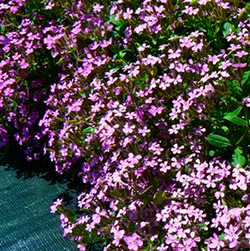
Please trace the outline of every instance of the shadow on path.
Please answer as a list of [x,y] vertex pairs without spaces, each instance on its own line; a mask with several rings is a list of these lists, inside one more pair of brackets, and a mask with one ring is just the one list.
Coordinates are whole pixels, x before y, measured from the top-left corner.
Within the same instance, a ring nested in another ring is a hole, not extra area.
[[60,226],[60,221],[58,215],[50,214],[50,207],[55,199],[59,197],[64,199],[67,206],[74,208],[76,203],[77,191],[83,191],[87,188],[81,184],[81,181],[67,182],[66,178],[56,173],[54,170],[53,164],[46,160],[27,162],[18,147],[14,146],[6,150],[7,149],[0,149],[0,251],[73,251],[78,250],[75,243],[62,237],[63,230]]

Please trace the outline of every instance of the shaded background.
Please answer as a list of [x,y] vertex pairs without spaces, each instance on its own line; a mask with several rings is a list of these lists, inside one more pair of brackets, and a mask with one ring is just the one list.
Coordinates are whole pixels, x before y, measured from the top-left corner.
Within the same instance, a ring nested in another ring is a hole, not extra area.
[[50,207],[55,199],[59,197],[63,198],[69,208],[75,206],[77,194],[77,190],[82,189],[77,181],[71,182],[67,181],[64,177],[56,173],[52,164],[46,160],[31,162],[27,162],[16,144],[11,147],[0,150],[0,251],[44,251],[73,251],[78,250],[74,242],[62,237],[63,230],[60,225],[59,214],[50,214]]

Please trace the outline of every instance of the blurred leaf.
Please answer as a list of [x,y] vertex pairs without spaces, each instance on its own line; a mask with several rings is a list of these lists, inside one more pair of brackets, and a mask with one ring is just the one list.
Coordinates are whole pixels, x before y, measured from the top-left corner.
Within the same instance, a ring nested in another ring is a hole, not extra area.
[[233,123],[239,125],[248,127],[247,126],[247,122],[244,120],[236,116],[240,113],[240,112],[242,108],[243,107],[238,107],[235,111],[227,113],[224,117],[224,119],[225,119]]
[[204,223],[200,223],[197,225],[201,228],[204,228],[208,226],[208,225]]
[[120,51],[119,50],[119,55],[122,59],[126,54],[126,53],[130,51],[131,50],[125,49]]
[[211,150],[209,152],[209,156],[213,157],[215,153],[215,151]]
[[121,26],[122,24],[118,19],[117,21],[113,15],[111,15],[109,21],[110,22],[116,25]]
[[231,146],[231,145],[230,141],[226,138],[222,136],[214,134],[210,134],[209,136],[205,138],[210,144],[216,147],[222,147],[222,148],[224,147]]
[[242,91],[242,90],[239,84],[238,80],[231,80],[233,81],[226,80],[227,86],[228,89],[231,96],[230,99],[233,101],[237,102],[237,99],[241,99],[240,91],[241,93]]
[[232,158],[233,162],[232,163],[235,168],[238,163],[241,167],[245,165],[246,160],[244,156],[242,154],[243,152],[240,147],[237,147],[234,151],[233,156],[232,154]]
[[240,112],[242,109],[242,107],[238,107],[237,109],[232,112],[227,113],[224,117],[225,119],[230,120],[230,118],[238,116]]
[[56,65],[60,65],[65,62],[64,58],[60,58],[56,63]]
[[153,197],[154,202],[158,205],[160,205],[164,202],[166,195],[164,192],[160,191],[158,192],[156,192]]
[[226,22],[223,27],[224,31],[223,32],[223,36],[226,38],[229,33],[233,30],[233,27],[230,23]]
[[157,41],[153,39],[152,38],[152,42],[155,46],[157,43]]
[[230,131],[229,130],[228,127],[224,126],[222,126],[222,130],[226,133]]
[[220,234],[222,235],[219,235],[220,240],[224,241],[224,233]]
[[238,125],[247,127],[247,122],[244,120],[240,118],[236,117],[234,118],[233,118],[230,120],[229,121],[233,123]]
[[153,185],[152,185],[148,187],[141,193],[143,194],[147,192]]
[[91,134],[95,133],[95,129],[92,127],[88,127],[84,129],[83,132],[85,134]]
[[242,84],[246,84],[244,83],[249,79],[250,75],[250,71],[246,71],[243,76],[242,83]]
[[59,205],[57,208],[57,209],[56,213],[60,214],[65,213],[65,207],[64,209],[63,205]]
[[72,232],[75,236],[76,235],[83,237],[85,239],[87,238],[87,234],[84,232],[86,231],[85,228],[83,224],[81,224],[77,225],[77,226],[73,228]]
[[70,221],[74,221],[75,220],[75,216],[73,211],[71,210],[67,210],[65,213],[67,217]]

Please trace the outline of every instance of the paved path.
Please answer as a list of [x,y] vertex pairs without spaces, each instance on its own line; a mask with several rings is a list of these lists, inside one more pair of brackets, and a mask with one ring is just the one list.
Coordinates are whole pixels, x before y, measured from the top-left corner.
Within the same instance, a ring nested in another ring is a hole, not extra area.
[[54,215],[49,212],[52,202],[59,194],[63,194],[65,191],[65,185],[61,183],[48,181],[35,175],[28,177],[17,177],[17,170],[10,168],[6,168],[0,159],[0,251],[77,251],[76,244],[69,240],[65,240],[62,236],[62,229],[60,225],[59,215]]

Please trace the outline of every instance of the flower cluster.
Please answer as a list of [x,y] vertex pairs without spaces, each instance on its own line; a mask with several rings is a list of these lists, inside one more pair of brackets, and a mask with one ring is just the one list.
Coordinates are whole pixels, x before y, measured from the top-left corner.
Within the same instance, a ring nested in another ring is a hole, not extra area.
[[[30,140],[36,142],[55,164],[56,172],[63,173],[69,170],[77,174],[83,182],[91,185],[91,190],[82,192],[78,197],[78,207],[74,216],[65,208],[60,198],[51,207],[51,213],[59,213],[64,234],[78,243],[79,250],[91,250],[94,240],[101,243],[103,250],[174,250],[183,251],[237,249],[249,247],[250,230],[248,194],[250,190],[249,122],[249,51],[250,21],[241,14],[247,8],[242,1],[229,2],[213,0],[186,1],[165,0],[123,1],[88,4],[79,0],[68,6],[46,1],[42,2],[46,15],[40,25],[28,18],[23,19],[19,30],[6,33],[1,39],[2,62],[0,107],[4,118],[15,125],[17,141],[21,144]],[[55,60],[57,67],[46,84],[44,79],[30,80],[34,73],[47,67],[53,72]],[[32,110],[31,100],[43,102],[43,111]],[[56,4],[64,15],[62,20],[58,17],[57,21],[48,19],[56,16]],[[2,138],[6,139],[6,130],[0,126]],[[30,126],[34,127],[35,136],[31,136]],[[28,42],[31,47],[23,49]],[[16,49],[10,50],[13,42]],[[45,61],[37,61],[41,56]]]

